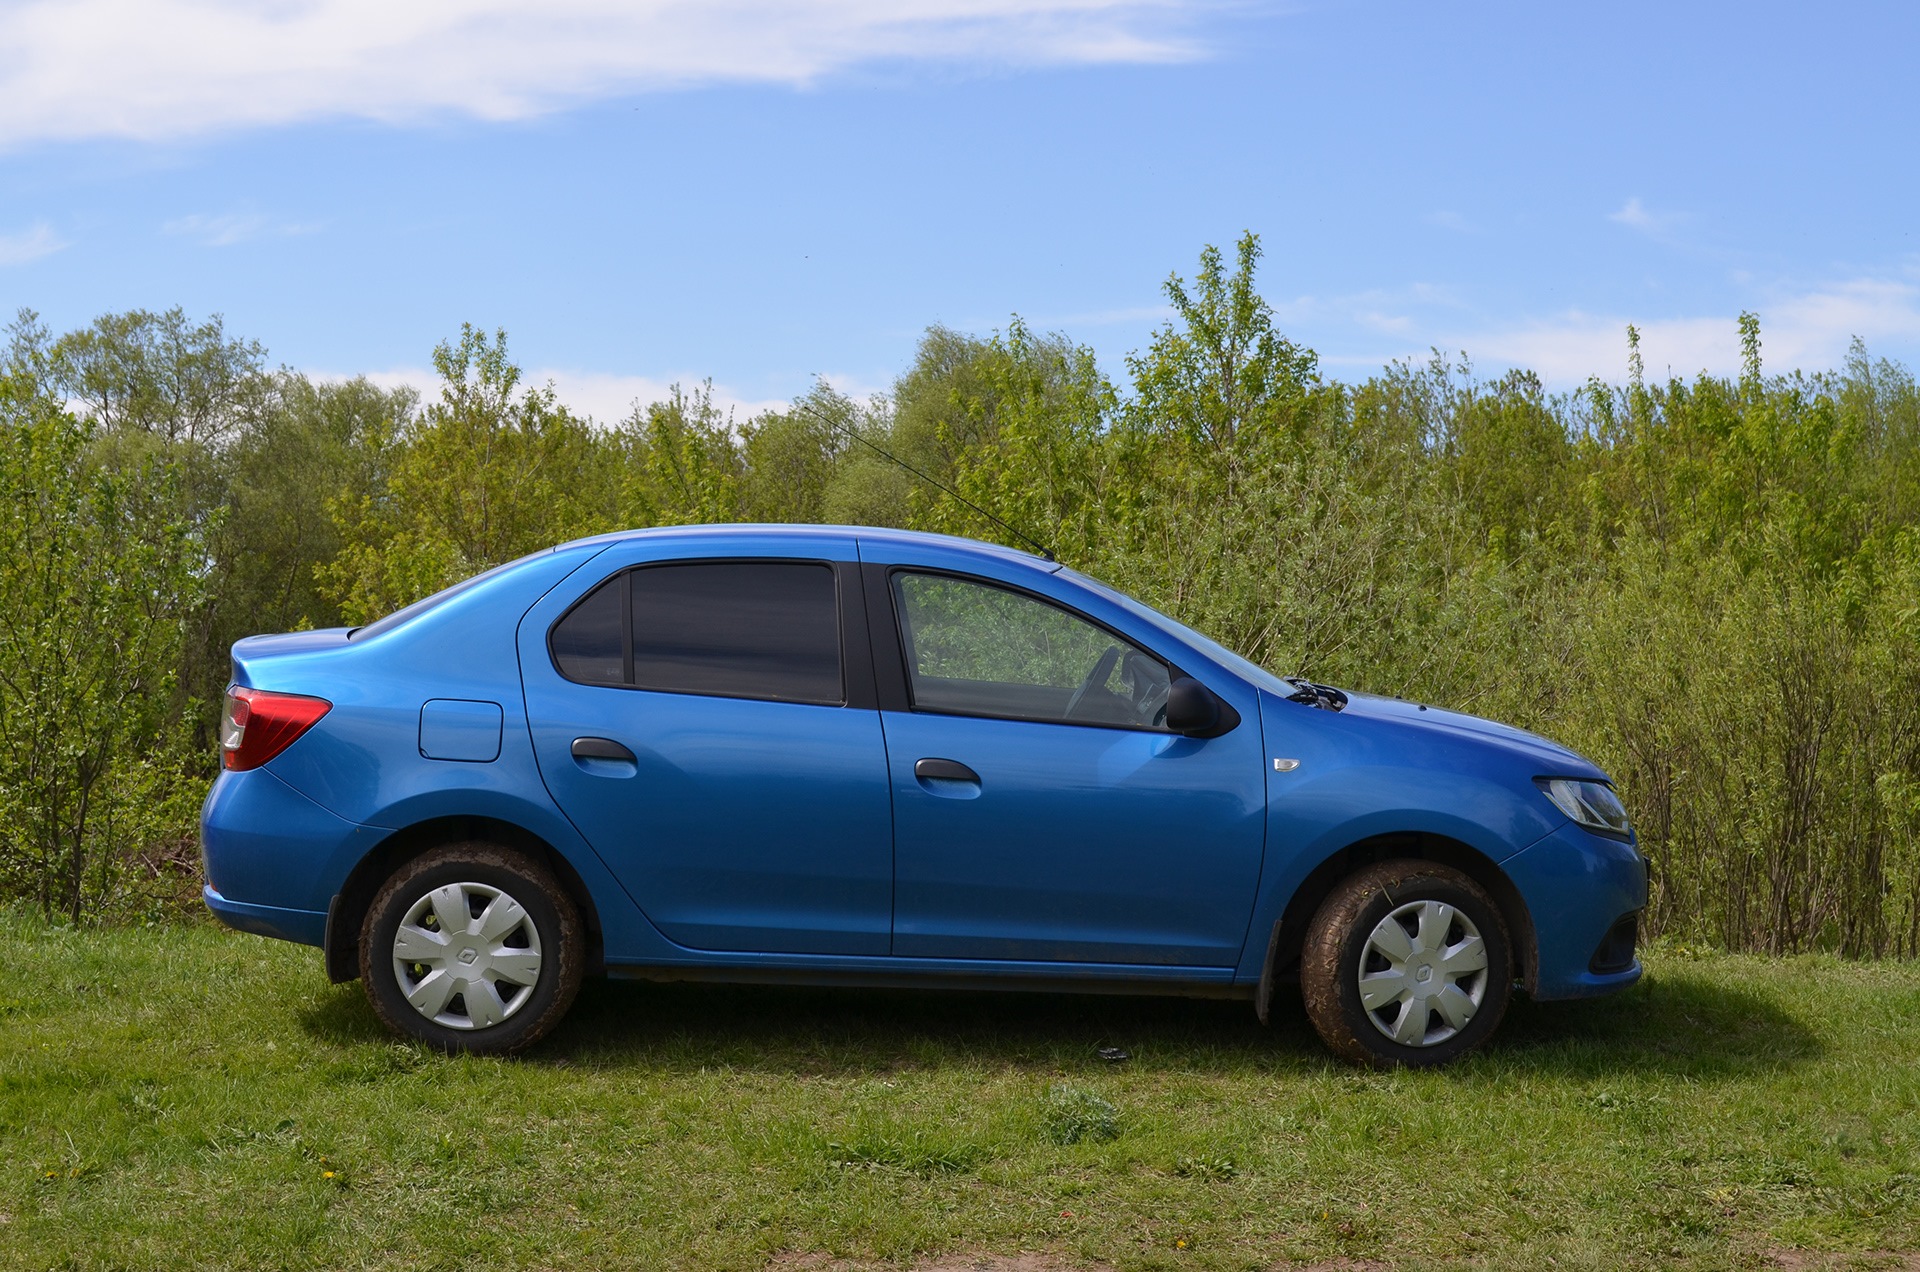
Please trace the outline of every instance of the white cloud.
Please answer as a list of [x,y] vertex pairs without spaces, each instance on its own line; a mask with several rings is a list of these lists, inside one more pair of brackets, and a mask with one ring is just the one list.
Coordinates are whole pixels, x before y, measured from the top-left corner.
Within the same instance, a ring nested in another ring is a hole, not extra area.
[[309,223],[278,222],[258,213],[228,213],[218,215],[194,214],[167,222],[162,227],[162,233],[193,238],[206,246],[226,246],[265,236],[286,237],[315,232],[320,226]]
[[334,116],[394,122],[450,114],[490,119],[522,118],[605,95],[722,82],[756,82],[801,86],[865,62],[911,60],[1001,66],[1159,62],[1193,59],[1201,50],[1188,33],[1192,12],[1213,0],[607,0],[409,0],[276,0],[15,0],[0,14],[0,146],[94,136],[155,140]]
[[1658,236],[1673,228],[1681,218],[1675,213],[1656,213],[1648,209],[1639,197],[1630,197],[1621,208],[1609,214],[1606,219],[1651,236]]
[[[563,369],[538,369],[523,372],[522,385],[538,387],[551,383],[560,403],[573,413],[610,427],[623,421],[635,408],[668,399],[676,382],[687,393],[703,386],[703,379],[693,376],[665,378]],[[412,387],[425,405],[438,399],[439,376],[429,368],[404,367],[365,373],[365,379],[385,389]],[[736,423],[743,423],[764,410],[787,408],[789,400],[752,398],[717,383],[711,390],[714,403],[724,415],[730,412]],[[346,375],[314,372],[317,379],[335,381],[352,377]]]
[[[670,398],[674,383],[689,393],[703,387],[702,378],[691,376],[663,379],[641,376],[573,370],[537,370],[527,374],[526,382],[543,385],[551,381],[561,403],[577,414],[585,415],[602,424],[615,424],[625,419],[637,405],[641,407]],[[712,400],[724,415],[730,413],[736,423],[743,423],[764,410],[786,408],[786,399],[752,399],[718,383],[711,387]]]
[[[858,403],[866,403],[877,397],[888,397],[892,391],[892,381],[888,379],[875,379],[867,376],[844,373],[822,372],[813,377],[815,382],[823,383],[833,391]],[[781,407],[786,403],[775,403]]]
[[1368,328],[1387,334],[1404,334],[1412,329],[1413,319],[1408,315],[1369,310],[1360,312],[1354,315],[1355,321]]
[[1059,316],[1033,319],[1029,323],[1030,328],[1049,331],[1063,330],[1071,334],[1072,329],[1085,326],[1105,326],[1144,323],[1158,323],[1173,320],[1176,312],[1170,304],[1156,304],[1073,313]]
[[1305,295],[1271,302],[1275,317],[1283,330],[1310,329],[1331,324],[1353,324],[1376,331],[1397,334],[1414,330],[1416,319],[1407,311],[1460,308],[1460,302],[1448,288],[1418,281],[1398,288],[1374,288],[1356,292],[1324,296]]
[[[1627,359],[1626,325],[1632,321],[1640,333],[1642,357],[1650,378],[1706,372],[1731,375],[1740,369],[1740,352],[1736,313],[1645,320],[1572,311],[1537,323],[1453,336],[1434,342],[1447,349],[1464,349],[1477,360],[1531,368],[1549,382],[1575,385],[1594,375],[1613,381],[1624,377]],[[1857,335],[1872,348],[1920,346],[1920,285],[1899,278],[1858,278],[1805,290],[1777,292],[1749,306],[1760,318],[1763,366],[1770,372],[1834,369],[1844,360],[1850,340]]]
[[41,222],[23,231],[13,234],[0,234],[0,267],[24,264],[58,252],[69,245],[47,223]]

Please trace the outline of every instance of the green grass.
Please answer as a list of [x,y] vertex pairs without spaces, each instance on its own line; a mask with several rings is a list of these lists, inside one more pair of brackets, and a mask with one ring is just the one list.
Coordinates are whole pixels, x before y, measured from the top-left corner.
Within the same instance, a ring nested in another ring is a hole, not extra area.
[[[1770,1250],[1913,1251],[1920,1236],[1920,966],[1660,954],[1643,986],[1611,1001],[1516,1007],[1490,1050],[1443,1074],[1364,1074],[1328,1060],[1292,1003],[1264,1030],[1243,1004],[1170,1000],[591,984],[556,1037],[520,1061],[449,1059],[392,1041],[353,986],[327,986],[315,952],[199,925],[96,931],[49,930],[21,911],[0,911],[0,1267],[612,1267],[761,1268],[781,1250],[906,1263],[944,1253],[1039,1251],[1127,1268],[1247,1268],[1346,1258],[1411,1267],[1756,1267]],[[1101,1062],[1100,1046],[1126,1047],[1131,1061]]]

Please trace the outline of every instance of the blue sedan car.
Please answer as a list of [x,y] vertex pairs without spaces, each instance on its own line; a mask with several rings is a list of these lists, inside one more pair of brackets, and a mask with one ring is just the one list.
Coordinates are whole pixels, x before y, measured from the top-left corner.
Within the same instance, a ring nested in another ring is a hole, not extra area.
[[1458,713],[1277,677],[1117,591],[1041,558],[970,540],[860,527],[723,526],[656,529],[583,539],[504,565],[365,627],[253,637],[237,643],[222,735],[224,766],[202,812],[207,905],[232,927],[321,947],[332,980],[362,979],[377,1014],[396,1031],[447,1049],[502,1054],[530,1045],[557,1024],[588,973],[684,980],[1162,992],[1247,998],[1265,1019],[1275,984],[1297,981],[1311,1021],[1333,1051],[1364,1064],[1433,1066],[1472,1050],[1494,1032],[1516,985],[1540,1000],[1608,994],[1637,980],[1636,920],[1647,899],[1648,870],[1605,773],[1542,737]]

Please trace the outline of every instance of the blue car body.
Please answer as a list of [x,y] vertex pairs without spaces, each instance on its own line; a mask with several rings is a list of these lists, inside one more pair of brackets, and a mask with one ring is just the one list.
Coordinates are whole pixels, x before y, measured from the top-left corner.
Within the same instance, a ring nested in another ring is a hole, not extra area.
[[[1459,713],[1353,693],[1337,711],[1116,591],[1034,556],[962,539],[864,528],[722,526],[639,531],[576,541],[503,566],[371,626],[248,638],[232,650],[235,685],[327,700],[326,715],[262,767],[220,775],[202,811],[207,905],[232,927],[322,947],[335,980],[356,976],[355,943],[371,895],[400,864],[438,844],[481,837],[541,854],[582,908],[599,969],[654,977],[883,984],[982,984],[1258,996],[1287,976],[1314,908],[1343,875],[1391,855],[1433,858],[1467,872],[1498,901],[1512,936],[1516,977],[1539,1000],[1606,994],[1638,978],[1630,925],[1647,900],[1647,868],[1630,838],[1584,830],[1543,795],[1539,778],[1606,779],[1591,762],[1538,736]],[[833,569],[846,681],[843,703],[779,701],[586,685],[561,673],[549,641],[557,623],[604,581],[640,566],[687,561],[821,562]],[[1212,737],[912,708],[888,579],[901,569],[982,581],[1057,604],[1146,651],[1212,690],[1233,726]],[[580,736],[619,739],[624,758],[569,753]],[[974,780],[925,775],[926,757],[958,760]]]

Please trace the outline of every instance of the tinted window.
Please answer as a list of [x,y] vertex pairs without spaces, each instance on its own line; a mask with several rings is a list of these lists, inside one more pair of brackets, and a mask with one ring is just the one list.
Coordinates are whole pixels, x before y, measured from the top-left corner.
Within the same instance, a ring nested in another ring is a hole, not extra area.
[[915,709],[1026,719],[1161,728],[1170,677],[1167,665],[1118,636],[1062,608],[1011,590],[967,579],[903,572],[894,575],[897,609],[901,619]]
[[637,687],[665,691],[815,703],[843,702],[835,581],[832,569],[822,563],[690,563],[632,570],[633,682]]
[[550,646],[558,670],[567,678],[588,683],[620,684],[626,681],[624,650],[623,612],[626,592],[626,577],[623,573],[607,580],[569,611],[551,633]]

